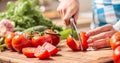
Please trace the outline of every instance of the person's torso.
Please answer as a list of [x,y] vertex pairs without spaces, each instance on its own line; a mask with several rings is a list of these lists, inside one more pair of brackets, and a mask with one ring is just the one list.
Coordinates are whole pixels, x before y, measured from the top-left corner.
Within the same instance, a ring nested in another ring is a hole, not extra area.
[[97,26],[95,27],[100,26],[110,23],[108,24],[115,24],[119,19],[120,21],[120,0],[92,0],[93,8],[93,23],[92,24]]

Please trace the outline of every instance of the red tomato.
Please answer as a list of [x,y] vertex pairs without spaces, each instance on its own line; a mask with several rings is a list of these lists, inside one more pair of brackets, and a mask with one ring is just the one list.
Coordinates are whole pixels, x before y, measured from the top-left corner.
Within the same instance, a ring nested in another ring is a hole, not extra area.
[[74,51],[76,51],[80,50],[79,46],[76,44],[74,38],[70,35],[69,35],[66,40],[66,42],[69,48],[70,48]]
[[37,58],[42,59],[48,59],[50,56],[50,54],[44,47],[38,46],[35,50],[34,54]]
[[58,45],[60,41],[60,37],[58,35],[52,34],[51,33],[52,37],[52,43],[55,47],[56,46]]
[[35,57],[34,54],[34,52],[36,48],[32,47],[25,47],[27,48],[23,48],[22,51],[22,52],[26,57],[31,58]]
[[11,33],[13,32],[9,33],[5,36],[5,42],[7,49],[14,50],[12,46],[12,40],[15,35],[15,33]]
[[[56,46],[57,46],[60,41],[60,37],[58,35],[54,34],[47,34],[43,36],[47,37],[46,40],[51,40],[53,45]],[[49,43],[50,43],[50,42],[49,41]]]
[[54,33],[56,32],[52,31],[54,30],[48,29],[44,31],[49,34],[46,34],[46,35],[51,37],[52,39],[52,44],[55,46],[57,46],[60,41],[60,36]]
[[88,43],[87,42],[88,38],[85,34],[87,33],[85,32],[80,32],[80,39],[82,43],[83,50],[84,50],[85,52],[88,47]]
[[22,35],[19,34],[15,36],[14,36],[12,40],[12,45],[14,49],[18,52],[22,52],[22,48],[29,47],[31,46],[31,41],[27,39],[24,35],[20,34]]
[[117,46],[120,46],[120,32],[115,32],[117,33],[113,34],[110,40],[110,44],[112,49],[114,50]]
[[45,34],[44,37],[45,37],[45,41],[52,44],[52,40],[51,35],[47,34]]
[[118,46],[118,48],[117,46],[113,52],[113,57],[114,63],[120,63],[120,46]]
[[42,46],[45,42],[45,37],[44,36],[34,35],[36,36],[32,37],[32,45],[36,47],[39,45],[41,45]]
[[43,47],[45,47],[45,50],[46,48],[51,55],[56,55],[56,54],[58,51],[58,49],[53,45],[47,42],[43,44]]

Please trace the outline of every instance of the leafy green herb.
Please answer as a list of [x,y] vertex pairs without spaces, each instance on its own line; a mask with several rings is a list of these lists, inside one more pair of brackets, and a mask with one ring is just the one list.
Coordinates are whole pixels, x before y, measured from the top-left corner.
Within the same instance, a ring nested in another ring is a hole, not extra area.
[[62,27],[56,26],[56,25],[52,23],[52,21],[48,19],[43,16],[40,10],[39,1],[40,0],[19,0],[14,3],[15,2],[8,2],[7,4],[7,8],[4,12],[0,13],[0,20],[4,19],[8,19],[15,23],[15,28],[21,28],[25,29],[35,26],[42,25],[47,27],[48,28],[52,28],[53,30],[62,31]]

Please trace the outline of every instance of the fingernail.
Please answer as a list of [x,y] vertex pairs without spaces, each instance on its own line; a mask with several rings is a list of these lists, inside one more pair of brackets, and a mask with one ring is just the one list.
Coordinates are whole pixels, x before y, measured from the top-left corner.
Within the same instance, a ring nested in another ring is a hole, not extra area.
[[93,45],[93,43],[88,44],[89,47],[92,47]]
[[87,41],[88,43],[92,43],[92,39],[88,39]]

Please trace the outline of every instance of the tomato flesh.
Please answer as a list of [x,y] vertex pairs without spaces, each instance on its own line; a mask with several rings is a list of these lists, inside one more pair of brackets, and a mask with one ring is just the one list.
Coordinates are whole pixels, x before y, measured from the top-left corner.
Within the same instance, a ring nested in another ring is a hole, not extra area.
[[43,47],[39,46],[35,49],[34,55],[38,58],[43,60],[44,59],[48,59],[50,57],[50,53]]
[[22,52],[26,57],[30,58],[34,58],[35,56],[34,57],[34,52],[36,48],[32,47],[27,47],[25,48],[24,49],[23,47]]
[[56,54],[58,51],[58,49],[53,45],[47,42],[43,44],[43,48],[44,46],[47,51],[48,49],[48,52],[52,55],[56,55]]
[[77,51],[81,49],[79,47],[75,42],[75,41],[71,35],[69,35],[66,40],[66,42],[69,48],[73,50],[73,51]]
[[88,37],[86,36],[86,32],[80,32],[80,38],[82,43],[83,51],[86,51],[88,47],[88,42],[87,44]]

